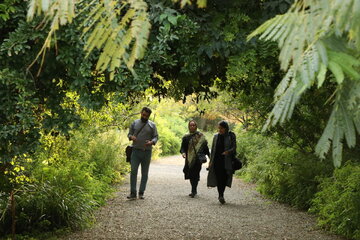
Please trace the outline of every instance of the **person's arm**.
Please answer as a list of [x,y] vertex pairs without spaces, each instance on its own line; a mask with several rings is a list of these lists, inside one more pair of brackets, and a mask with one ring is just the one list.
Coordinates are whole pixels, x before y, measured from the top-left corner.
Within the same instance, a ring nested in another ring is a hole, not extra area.
[[180,150],[180,152],[181,154],[186,153],[185,146],[185,135],[182,139]]
[[204,148],[204,154],[208,156],[210,159],[210,151],[208,146],[208,142],[206,141]]
[[230,134],[229,132],[230,142],[230,148],[223,153],[223,155],[225,155],[232,154],[236,152],[236,136],[235,134],[231,132]]
[[229,152],[234,153],[236,152],[236,135],[233,133],[231,133],[231,149],[230,147]]
[[134,134],[135,128],[134,130],[135,124],[135,120],[131,125],[129,129],[128,137],[130,141],[133,140]]
[[214,156],[212,159],[211,155],[215,154],[215,151],[217,150],[215,150],[217,138],[217,135],[214,135],[210,154],[210,159],[209,163],[208,168],[211,168],[213,163],[212,162],[214,158]]
[[157,129],[155,123],[153,126],[153,136],[151,141],[154,146],[157,142],[158,140],[158,134]]

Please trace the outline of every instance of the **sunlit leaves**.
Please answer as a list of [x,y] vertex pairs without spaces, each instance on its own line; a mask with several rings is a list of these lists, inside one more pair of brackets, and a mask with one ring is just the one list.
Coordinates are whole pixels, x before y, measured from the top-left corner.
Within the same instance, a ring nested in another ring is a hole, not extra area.
[[[44,11],[46,22],[51,21],[49,34],[37,58],[42,54],[43,58],[46,53],[46,49],[51,47],[54,35],[61,25],[64,25],[72,22],[74,18],[81,14],[88,14],[87,9],[90,9],[89,17],[82,23],[85,40],[84,50],[89,53],[96,49],[101,51],[96,68],[97,70],[102,71],[108,70],[112,79],[116,67],[120,67],[124,62],[131,71],[136,60],[142,58],[145,50],[150,29],[150,25],[147,12],[147,5],[145,1],[141,0],[114,1],[116,0],[101,1],[52,0],[32,0],[29,5],[28,16],[28,20],[32,20],[35,15],[39,15]],[[76,11],[76,6],[81,5],[86,7],[82,11]]]
[[[275,105],[264,128],[290,119],[295,106],[302,94],[316,83],[318,87],[322,87],[327,79],[326,76],[327,72],[331,72],[338,86],[335,93],[336,97],[334,105],[334,109],[324,133],[318,144],[317,152],[322,158],[329,149],[331,142],[334,162],[337,167],[341,164],[342,141],[345,136],[349,147],[354,147],[356,130],[353,126],[358,121],[354,113],[358,114],[358,104],[357,100],[352,101],[352,105],[343,101],[343,97],[338,96],[343,92],[344,84],[356,84],[360,79],[360,74],[359,70],[360,62],[358,53],[360,49],[360,0],[348,0],[344,1],[328,0],[313,1],[305,0],[296,2],[287,13],[275,17],[266,22],[249,35],[248,40],[258,34],[261,39],[277,41],[281,50],[279,57],[282,69],[288,71],[278,88],[275,97]],[[357,93],[353,92],[353,99],[358,99]]]
[[[180,2],[181,7],[184,7],[186,5],[191,5],[193,1],[189,0],[173,0],[173,2]],[[208,0],[197,0],[196,2],[198,7],[201,8],[202,8],[206,7],[207,1]]]
[[[120,5],[115,1],[106,1],[103,3],[94,5],[92,10],[88,18],[84,23],[85,24],[84,33],[89,33],[85,47],[85,50],[89,53],[96,48],[102,50],[96,68],[101,71],[109,70],[113,75],[115,68],[121,66],[122,63],[125,63],[129,69],[132,69],[136,60],[143,58],[147,42],[150,29],[150,25],[147,12],[147,4],[142,1],[130,1],[124,2]],[[118,23],[118,19],[122,18]]]
[[[78,0],[31,0],[29,4],[28,16],[28,20],[32,20],[34,16],[43,14],[45,15],[44,22],[50,22],[50,30],[42,48],[38,55],[30,67],[34,64],[37,59],[42,55],[42,64],[46,53],[46,49],[50,48],[56,31],[61,26],[72,22],[74,18],[81,14],[89,14],[89,17],[82,23],[84,30],[86,42],[83,49],[89,53],[98,48],[101,52],[95,69],[103,72],[107,70],[110,72],[110,79],[114,79],[115,69],[125,64],[130,71],[134,73],[133,68],[136,60],[143,58],[145,50],[147,46],[149,33],[151,27],[147,11],[147,3],[143,0],[125,0],[121,1],[115,0],[94,1]],[[206,0],[197,0],[197,7],[206,7]],[[183,8],[187,4],[191,4],[190,0],[177,0]],[[83,9],[80,11],[75,10],[80,4]],[[90,14],[86,11],[90,8]]]

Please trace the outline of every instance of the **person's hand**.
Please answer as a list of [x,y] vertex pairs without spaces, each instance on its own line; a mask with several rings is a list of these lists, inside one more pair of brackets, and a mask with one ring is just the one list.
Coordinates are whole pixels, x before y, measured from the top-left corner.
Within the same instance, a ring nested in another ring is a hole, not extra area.
[[206,169],[208,172],[211,167],[211,163],[209,161],[208,167]]
[[129,138],[133,141],[136,141],[137,140],[136,136],[132,136]]
[[221,154],[224,155],[228,155],[230,153],[227,151],[225,151]]
[[153,142],[149,140],[146,140],[145,142],[145,146],[148,146],[153,145]]
[[182,153],[182,157],[185,158],[186,158],[186,153]]

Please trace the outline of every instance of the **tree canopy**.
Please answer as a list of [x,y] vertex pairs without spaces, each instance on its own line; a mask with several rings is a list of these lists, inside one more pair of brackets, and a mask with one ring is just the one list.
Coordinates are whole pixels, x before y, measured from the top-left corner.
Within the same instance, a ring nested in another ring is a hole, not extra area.
[[344,137],[350,148],[356,146],[356,137],[360,132],[360,74],[359,70],[360,62],[359,58],[360,42],[360,2],[356,0],[336,1],[306,1],[295,1],[287,13],[274,17],[266,22],[249,35],[249,39],[257,34],[261,34],[260,39],[277,41],[281,50],[279,56],[281,64],[281,68],[287,72],[279,85],[275,94],[275,105],[270,115],[265,128],[270,124],[275,124],[290,119],[297,103],[305,92],[315,85],[320,88],[327,84],[337,84],[332,96],[329,96],[328,102],[333,105],[333,109],[323,133],[316,147],[317,154],[324,159],[332,144],[332,154],[335,166],[340,166],[342,158],[343,144]]
[[[136,101],[135,96],[147,89],[154,89],[154,94],[159,97],[168,96],[181,99],[190,94],[197,93],[208,99],[218,94],[210,88],[215,85],[230,92],[234,96],[241,96],[239,106],[246,101],[254,107],[248,111],[259,112],[271,125],[288,120],[295,111],[304,117],[295,107],[305,91],[315,85],[325,90],[307,90],[322,97],[317,105],[334,106],[325,129],[322,138],[315,133],[314,138],[320,138],[316,149],[321,158],[329,151],[331,142],[335,166],[340,165],[344,136],[350,148],[355,146],[359,126],[358,95],[358,56],[357,1],[348,1],[340,7],[336,1],[311,3],[307,1],[295,1],[291,8],[292,1],[279,0],[275,1],[207,1],[204,9],[204,1],[198,1],[196,5],[189,5],[190,1],[183,1],[175,4],[171,1],[47,1],[33,0],[28,3],[15,0],[9,0],[1,5],[1,15],[4,20],[1,24],[1,76],[3,106],[2,139],[6,144],[1,149],[3,160],[31,150],[37,144],[39,128],[65,132],[80,120],[75,110],[64,106],[67,91],[73,91],[78,94],[81,105],[98,110],[112,98],[122,101]],[[284,75],[276,62],[277,49],[273,44],[251,39],[257,34],[263,33],[260,39],[279,41],[281,69],[288,70]],[[268,118],[265,111],[272,103],[270,92],[275,94],[275,105]],[[252,96],[257,91],[265,101],[256,105]],[[264,24],[248,37],[255,28],[269,18]],[[316,19],[317,24],[313,24],[311,19]],[[348,12],[351,18],[345,18]]]

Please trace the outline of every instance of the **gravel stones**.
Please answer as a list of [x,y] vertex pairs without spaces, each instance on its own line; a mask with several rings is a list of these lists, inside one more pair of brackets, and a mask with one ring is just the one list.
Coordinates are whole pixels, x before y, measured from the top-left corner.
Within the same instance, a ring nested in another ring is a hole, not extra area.
[[[92,239],[96,240],[125,239],[228,239],[255,240],[265,239],[288,240],[293,239],[316,240],[339,240],[344,238],[329,234],[317,228],[313,217],[305,212],[299,211],[293,208],[264,199],[255,190],[253,185],[245,183],[238,179],[234,179],[232,188],[226,188],[225,195],[226,204],[222,205],[218,201],[216,188],[210,189],[206,188],[206,180],[207,172],[204,165],[201,174],[201,178],[198,188],[198,194],[193,199],[188,196],[191,190],[190,182],[184,180],[182,169],[184,160],[179,155],[158,160],[151,163],[147,188],[144,200],[129,201],[125,198],[129,192],[129,183],[127,182],[120,187],[114,198],[109,200],[107,205],[98,210],[96,223],[92,228],[66,236],[62,239]],[[141,173],[139,168],[139,179]]]

